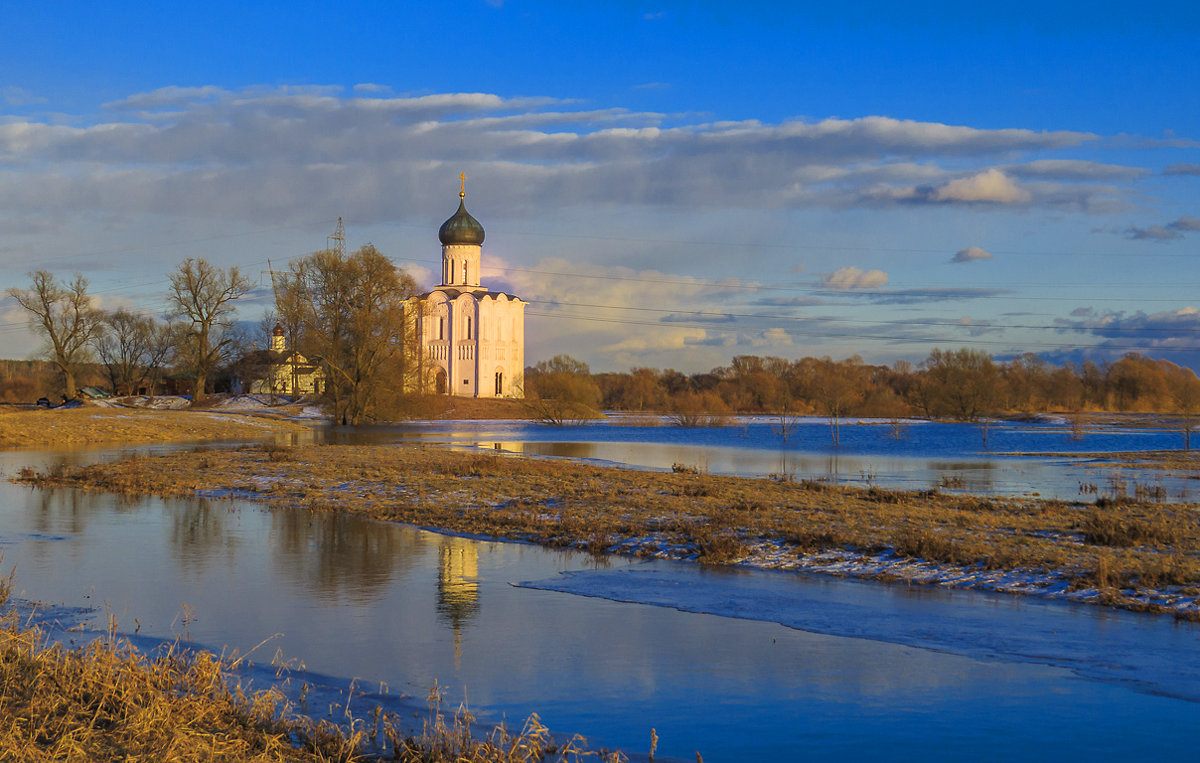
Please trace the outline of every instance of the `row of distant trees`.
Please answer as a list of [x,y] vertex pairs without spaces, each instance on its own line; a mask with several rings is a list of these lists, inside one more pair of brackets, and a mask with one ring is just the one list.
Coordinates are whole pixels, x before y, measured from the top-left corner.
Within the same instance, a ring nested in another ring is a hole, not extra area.
[[97,308],[86,278],[77,272],[69,281],[61,281],[45,269],[31,273],[29,288],[9,288],[8,293],[26,311],[45,344],[45,357],[58,369],[65,397],[76,397],[78,373],[96,360],[103,364],[114,392],[129,394],[142,387],[154,387],[168,368],[175,365],[192,374],[195,400],[203,399],[209,376],[226,358],[237,342],[233,319],[233,302],[250,291],[250,283],[234,268],[222,270],[201,259],[188,258],[169,277],[168,303],[172,309],[169,318],[162,320],[123,309],[108,311]]
[[636,368],[624,373],[590,373],[586,365],[563,355],[526,370],[527,390],[543,398],[573,399],[580,405],[612,410],[662,412],[685,418],[737,412],[783,415],[820,414],[836,419],[848,416],[896,417],[917,416],[972,421],[1003,413],[1110,411],[1197,413],[1200,409],[1200,380],[1191,369],[1131,352],[1113,363],[1051,364],[1031,353],[1000,363],[979,350],[965,348],[953,350],[934,349],[919,365],[900,360],[890,366],[865,363],[857,356],[841,360],[809,357],[794,360],[746,355],[734,357],[730,365],[691,375],[668,369]]
[[[525,369],[525,392],[532,415],[552,422],[584,418],[601,409],[671,413],[683,423],[698,423],[726,413],[822,414],[836,422],[846,416],[925,417],[975,420],[1002,413],[1053,411],[1113,411],[1176,412],[1192,418],[1200,409],[1200,380],[1189,368],[1131,353],[1114,362],[1053,365],[1030,353],[1001,363],[981,351],[967,348],[952,350],[935,349],[919,364],[868,365],[857,356],[845,359],[736,356],[730,364],[697,374],[637,367],[626,373],[591,373],[586,364],[563,355]],[[194,401],[202,401],[214,373],[226,373],[248,354],[252,338],[237,329],[235,307],[252,286],[236,267],[221,270],[203,259],[188,258],[168,276],[167,318],[97,309],[82,274],[63,282],[47,271],[32,272],[30,286],[7,291],[26,310],[45,342],[45,356],[58,370],[66,397],[75,397],[79,370],[97,362],[104,368],[111,389],[121,395],[156,386],[167,372],[190,377]],[[264,322],[264,336],[278,320],[289,346],[320,365],[325,375],[324,395],[336,418],[351,425],[396,410],[406,390],[420,389],[424,371],[416,344],[415,313],[405,307],[418,290],[414,280],[369,244],[348,255],[339,250],[323,250],[295,260],[275,280],[275,310]],[[253,375],[254,369],[241,368],[242,376]]]
[[414,280],[369,244],[348,255],[339,250],[322,250],[296,260],[275,281],[276,304],[258,337],[249,336],[235,321],[237,302],[251,291],[252,283],[235,267],[221,269],[202,259],[185,259],[168,277],[166,318],[119,309],[111,311],[98,309],[86,278],[77,273],[69,280],[61,280],[43,269],[30,274],[30,286],[7,291],[26,312],[45,343],[44,356],[56,368],[67,399],[77,395],[79,374],[98,363],[104,368],[109,386],[116,394],[133,394],[140,389],[155,389],[167,373],[189,377],[194,405],[203,402],[215,374],[251,375],[262,370],[245,366],[255,339],[269,334],[276,319],[284,327],[289,346],[319,364],[326,378],[323,392],[337,419],[356,425],[391,395],[403,393],[405,376],[414,360],[414,321],[405,312],[405,301],[417,293]]

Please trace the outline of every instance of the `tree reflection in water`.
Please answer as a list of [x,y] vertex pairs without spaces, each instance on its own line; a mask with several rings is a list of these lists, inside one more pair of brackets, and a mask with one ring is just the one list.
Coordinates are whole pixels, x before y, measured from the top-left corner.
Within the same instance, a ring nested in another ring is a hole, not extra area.
[[64,534],[80,534],[84,532],[91,517],[100,516],[107,512],[114,512],[118,514],[136,514],[146,510],[145,502],[137,496],[120,494],[107,494],[63,488],[39,488],[24,490],[29,506],[37,505],[38,511],[28,512],[32,519],[32,526],[36,532],[53,535]]
[[315,593],[327,598],[367,604],[380,600],[388,583],[418,566],[422,556],[429,551],[428,534],[409,527],[338,512],[320,513],[290,508],[271,510],[271,547],[274,563],[308,586]]
[[174,512],[170,512],[170,538],[176,549],[176,560],[184,569],[193,568],[203,569],[217,560],[227,564],[234,563],[241,539],[227,521],[236,504],[228,501],[216,501],[205,498],[198,498],[178,501]]

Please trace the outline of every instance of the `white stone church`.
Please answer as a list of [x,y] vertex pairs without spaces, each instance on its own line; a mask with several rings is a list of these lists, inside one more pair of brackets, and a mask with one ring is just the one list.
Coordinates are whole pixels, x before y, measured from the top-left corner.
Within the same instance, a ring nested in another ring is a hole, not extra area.
[[468,213],[465,207],[465,176],[458,209],[438,230],[442,251],[441,284],[428,293],[413,298],[417,311],[417,328],[426,388],[439,394],[472,397],[523,397],[524,343],[524,311],[526,303],[516,296],[490,290],[480,282],[481,254],[484,232],[482,225]]

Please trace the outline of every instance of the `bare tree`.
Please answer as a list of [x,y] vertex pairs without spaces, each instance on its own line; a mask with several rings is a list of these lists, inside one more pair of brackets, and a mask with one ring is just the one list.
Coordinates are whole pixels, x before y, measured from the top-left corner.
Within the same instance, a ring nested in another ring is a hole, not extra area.
[[76,393],[76,373],[80,364],[88,359],[89,344],[96,332],[100,321],[100,313],[92,305],[92,298],[87,295],[88,282],[81,274],[75,273],[72,282],[60,285],[49,271],[39,270],[30,274],[32,284],[30,289],[10,288],[7,293],[23,308],[31,314],[31,321],[47,341],[46,355],[62,374],[66,397],[73,398]]
[[293,322],[300,327],[300,342],[306,355],[319,361],[325,371],[326,393],[334,408],[334,416],[344,424],[357,425],[372,411],[382,386],[402,384],[405,331],[404,301],[417,292],[415,281],[369,244],[348,256],[333,250],[321,250],[292,263],[290,273],[277,280],[277,308],[283,325]]
[[861,402],[866,393],[866,373],[860,357],[854,356],[838,363],[827,357],[820,360],[816,366],[812,382],[814,395],[829,419],[832,444],[836,447],[840,444],[840,420],[847,414],[849,409]]
[[181,338],[184,332],[185,327],[178,322],[164,321],[155,321],[149,340],[145,380],[149,396],[153,397],[160,384],[167,365],[173,362],[177,351],[183,342]]
[[194,374],[193,405],[202,401],[208,376],[219,364],[235,341],[232,331],[233,302],[247,293],[251,287],[250,282],[242,276],[235,265],[225,272],[203,259],[187,258],[170,277],[170,289],[168,299],[178,316],[191,324],[184,327],[181,345],[178,349],[182,360]]
[[115,394],[133,395],[164,362],[173,344],[166,339],[170,331],[169,327],[151,317],[138,315],[122,308],[103,315],[101,329],[93,339],[93,345],[108,374],[110,383]]
[[1171,394],[1180,417],[1179,423],[1183,436],[1185,449],[1190,451],[1192,434],[1196,426],[1197,412],[1200,408],[1200,381],[1194,372],[1187,368],[1174,366],[1171,370]]
[[987,353],[967,348],[954,351],[933,350],[922,364],[924,370],[919,387],[923,407],[927,415],[948,417],[962,421],[975,421],[996,411],[1000,401],[1003,378]]

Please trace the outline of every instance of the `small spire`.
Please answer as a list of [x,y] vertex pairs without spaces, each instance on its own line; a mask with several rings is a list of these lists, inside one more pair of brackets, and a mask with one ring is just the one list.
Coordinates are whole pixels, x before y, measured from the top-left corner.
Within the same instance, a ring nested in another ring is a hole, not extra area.
[[460,199],[465,199],[465,183],[466,177],[464,172],[460,176]]

